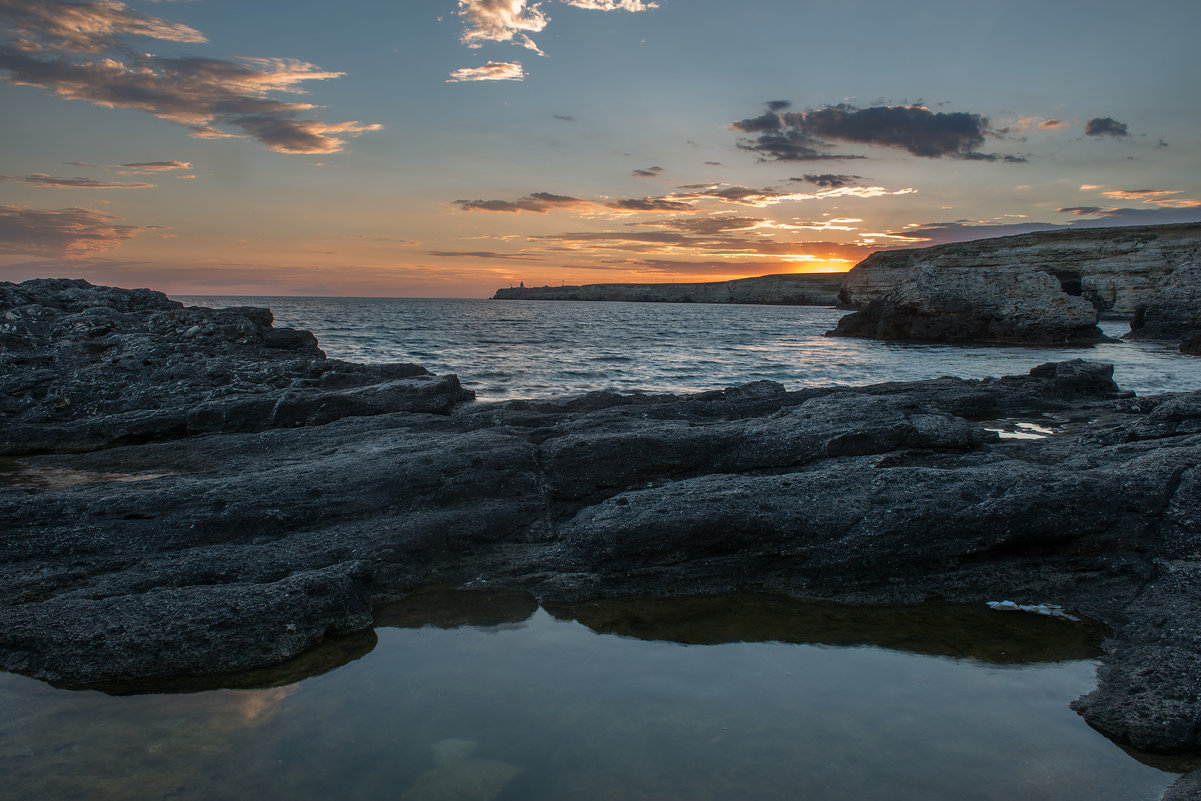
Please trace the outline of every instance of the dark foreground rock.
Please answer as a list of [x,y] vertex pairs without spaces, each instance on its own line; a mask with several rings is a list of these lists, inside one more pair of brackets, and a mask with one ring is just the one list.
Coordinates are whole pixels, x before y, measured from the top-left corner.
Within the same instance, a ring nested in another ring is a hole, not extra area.
[[1085,345],[1106,339],[1097,326],[1097,310],[1084,299],[1066,294],[1059,281],[1046,272],[1017,272],[986,269],[918,266],[884,295],[869,302],[863,309],[843,317],[828,335],[896,340],[1037,345]]
[[[365,630],[379,607],[432,582],[520,590],[552,605],[599,599],[757,591],[859,604],[1049,602],[1113,626],[1097,689],[1076,703],[1088,722],[1117,740],[1162,753],[1201,748],[1201,392],[1140,398],[1118,391],[1107,365],[1078,361],[1040,366],[1025,376],[981,380],[953,379],[790,392],[770,381],[688,396],[592,394],[573,398],[458,405],[449,414],[410,409],[251,430],[202,432],[80,452],[68,440],[0,466],[0,666],[72,685],[147,677],[210,674],[271,665],[301,653],[333,633]],[[1036,419],[1058,433],[1036,441],[998,438],[1017,419]]]
[[156,291],[96,287],[83,280],[37,279],[15,284],[0,281],[0,456],[59,449],[81,450],[210,432],[247,432],[279,427],[320,424],[343,417],[405,410],[444,413],[472,395],[461,388],[455,376],[435,377],[422,367],[408,364],[362,365],[326,359],[311,332],[274,327],[271,311],[261,308],[189,309]]

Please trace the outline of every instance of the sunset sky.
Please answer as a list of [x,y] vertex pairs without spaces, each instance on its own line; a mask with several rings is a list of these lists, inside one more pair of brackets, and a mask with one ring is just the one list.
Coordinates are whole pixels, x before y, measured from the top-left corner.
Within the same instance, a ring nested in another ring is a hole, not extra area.
[[711,280],[786,272],[845,270],[874,250],[963,240],[1057,227],[1163,223],[1201,220],[1201,4],[1195,0],[1012,0],[988,3],[865,0],[347,0],[340,2],[253,0],[0,0],[0,281],[55,275],[184,294],[482,297],[511,284]]

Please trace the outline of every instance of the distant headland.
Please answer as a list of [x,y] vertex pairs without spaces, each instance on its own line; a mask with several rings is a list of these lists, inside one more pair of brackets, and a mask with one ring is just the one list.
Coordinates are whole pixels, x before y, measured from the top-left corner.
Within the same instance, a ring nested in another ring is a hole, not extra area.
[[509,300],[570,300],[687,303],[714,303],[830,306],[836,305],[845,273],[822,273],[778,274],[724,281],[693,283],[626,283],[504,288],[497,290],[492,299]]

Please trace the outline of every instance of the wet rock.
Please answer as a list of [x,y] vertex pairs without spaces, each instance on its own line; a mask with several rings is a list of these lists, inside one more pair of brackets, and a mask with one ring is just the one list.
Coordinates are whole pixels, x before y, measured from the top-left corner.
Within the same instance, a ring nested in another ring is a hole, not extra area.
[[1193,770],[1176,781],[1163,795],[1161,801],[1198,801],[1201,797],[1201,770]]
[[1087,344],[1105,339],[1097,326],[1097,310],[1085,300],[1063,293],[1059,282],[1046,272],[1014,272],[989,269],[917,266],[885,295],[868,303],[862,310],[843,317],[828,335],[900,340],[1046,345]]

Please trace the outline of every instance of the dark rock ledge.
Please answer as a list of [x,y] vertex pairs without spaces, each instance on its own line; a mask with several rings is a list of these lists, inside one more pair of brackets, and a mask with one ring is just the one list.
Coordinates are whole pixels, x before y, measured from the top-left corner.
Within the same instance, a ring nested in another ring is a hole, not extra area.
[[[80,282],[50,281],[0,286],[4,322],[0,443],[12,459],[0,474],[0,666],[66,684],[234,671],[279,663],[335,633],[367,629],[377,606],[435,581],[524,590],[549,603],[636,596],[707,595],[750,589],[859,604],[915,604],[933,599],[976,604],[995,599],[1055,603],[1113,626],[1096,689],[1074,704],[1091,724],[1116,740],[1159,753],[1201,751],[1201,392],[1135,398],[1113,385],[1110,366],[1078,360],[1038,367],[1025,376],[786,391],[771,381],[687,396],[625,396],[603,393],[541,401],[470,404],[456,381],[402,366],[362,367],[324,359],[308,334],[274,330],[265,311],[182,309],[156,293],[90,287]],[[1041,440],[999,439],[990,420],[1036,417],[1059,432]]]

